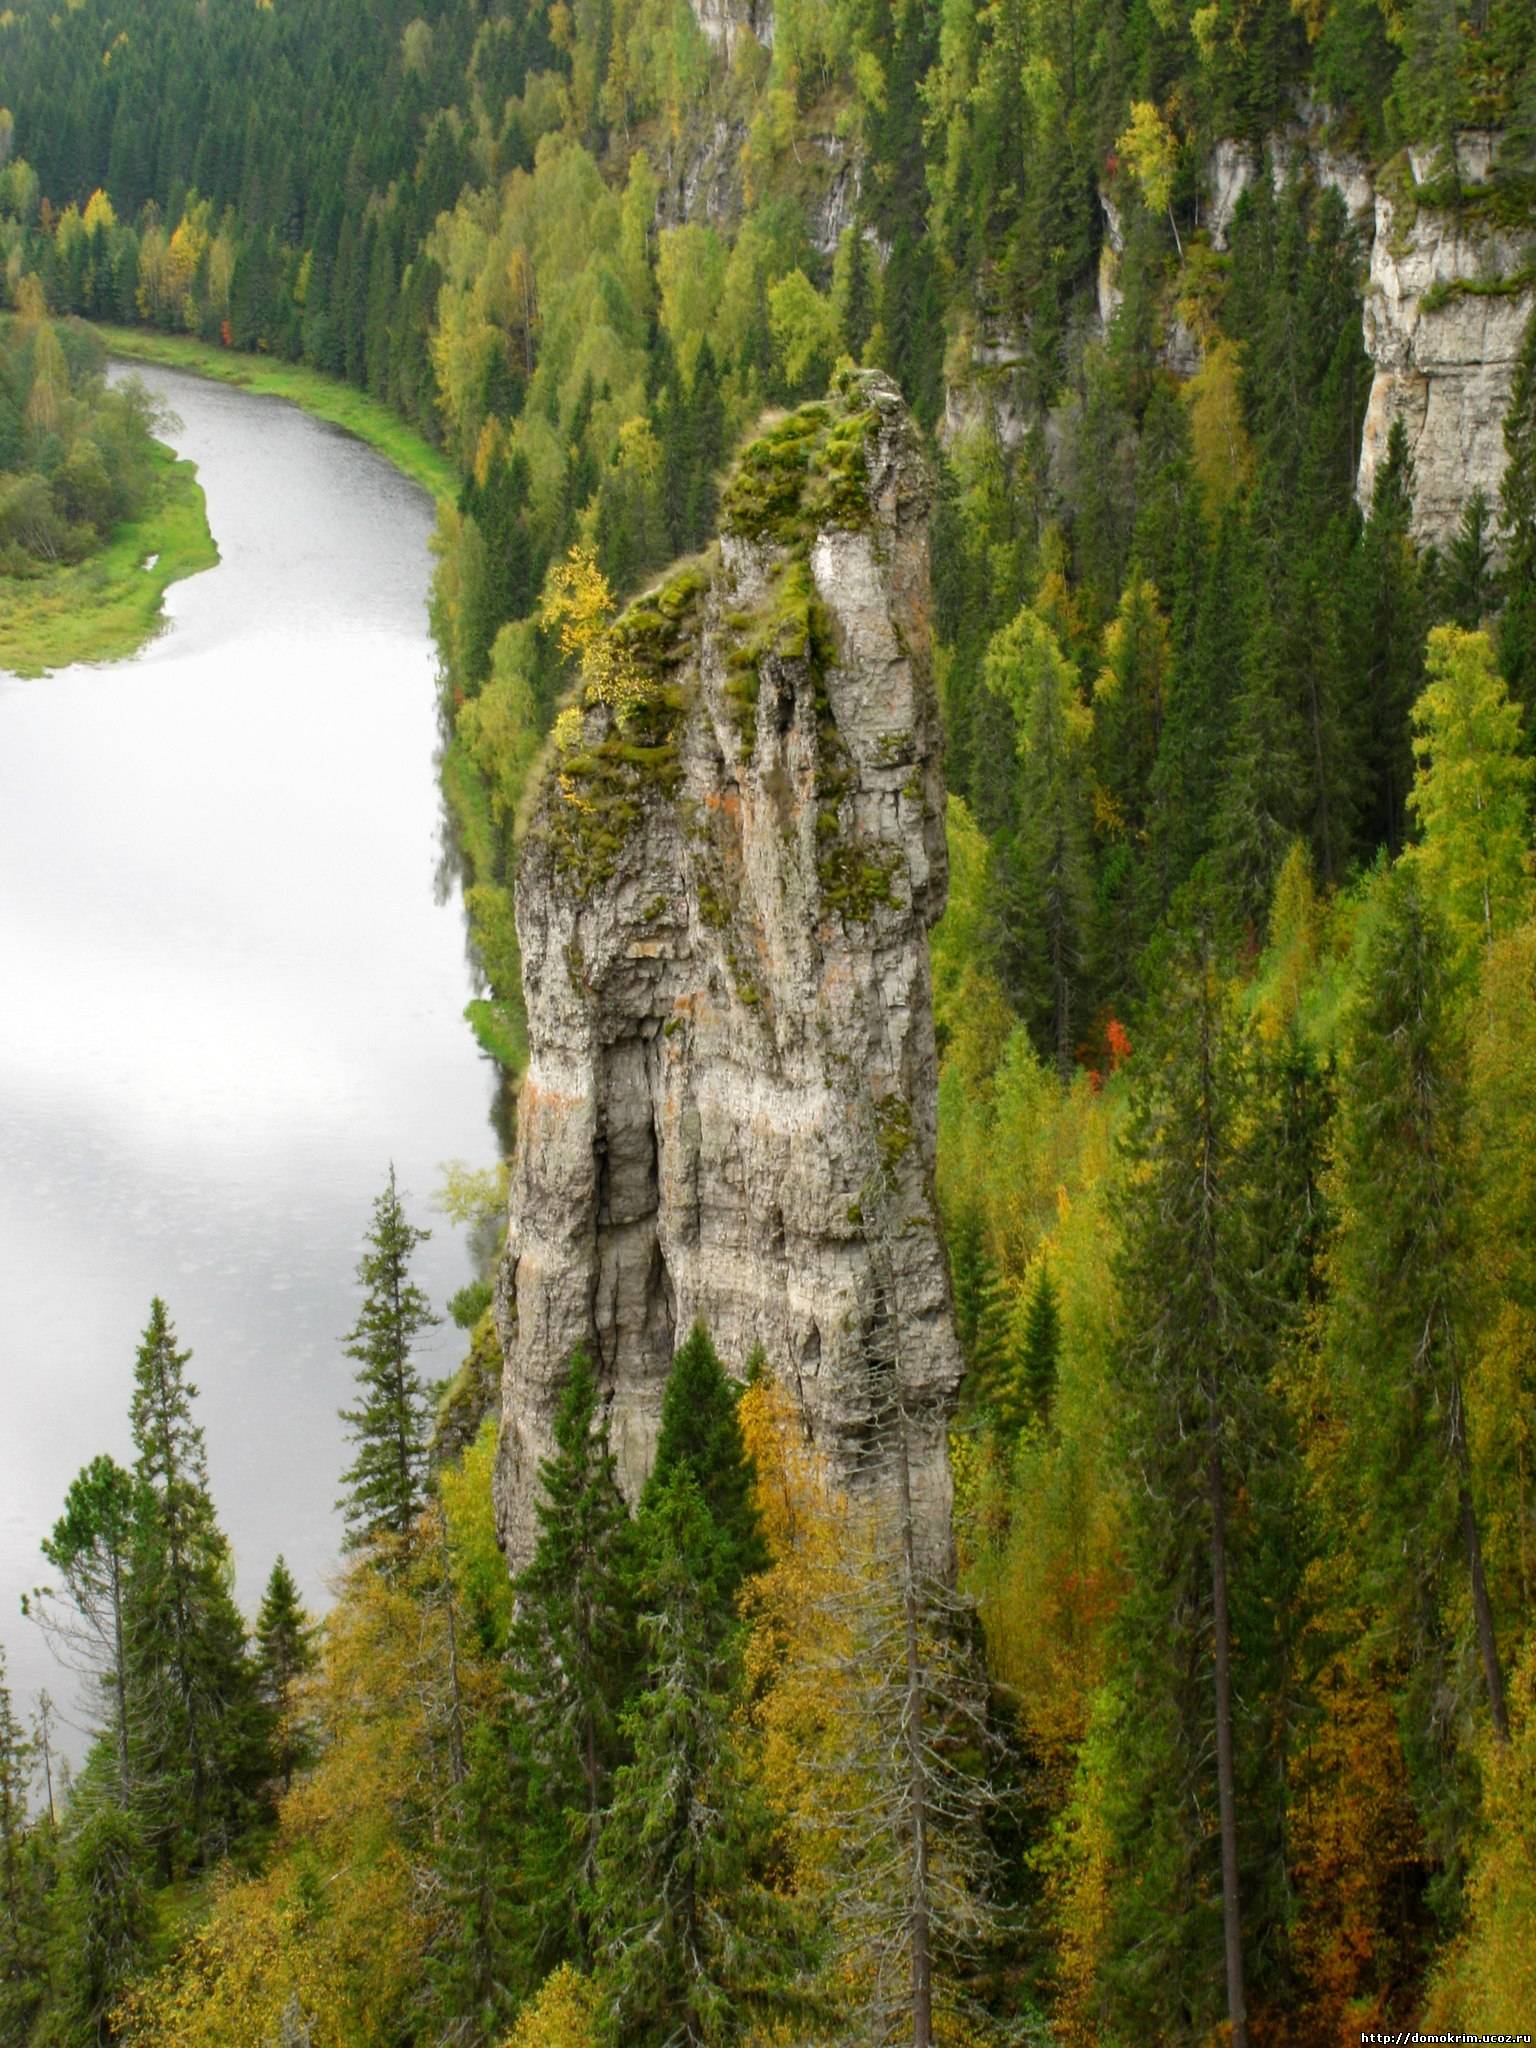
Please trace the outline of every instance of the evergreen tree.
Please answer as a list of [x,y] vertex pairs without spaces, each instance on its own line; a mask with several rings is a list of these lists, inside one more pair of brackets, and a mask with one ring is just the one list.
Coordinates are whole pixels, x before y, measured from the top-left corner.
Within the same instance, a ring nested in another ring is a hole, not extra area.
[[133,1477],[103,1454],[78,1474],[66,1494],[64,1511],[40,1549],[60,1576],[60,1590],[38,1589],[22,1605],[60,1645],[68,1662],[91,1677],[104,1694],[117,1766],[118,1798],[125,1805],[131,1801],[132,1777],[125,1626],[131,1555],[138,1507]]
[[1075,1023],[1079,1019],[1091,907],[1086,742],[1091,719],[1080,697],[1076,667],[1063,655],[1051,626],[1028,606],[991,642],[984,671],[989,690],[1011,703],[1017,733],[1019,826],[1005,857],[1004,963],[1042,1049],[1053,1057],[1062,1076],[1069,1075],[1075,1060]]
[[1138,1872],[1139,1883],[1115,1887],[1107,1985],[1114,2013],[1173,2042],[1199,2040],[1225,2016],[1234,2044],[1247,2041],[1249,2001],[1279,1966],[1285,1916],[1283,1755],[1277,1753],[1276,1703],[1284,1697],[1283,1594],[1299,1563],[1284,1544],[1292,1487],[1287,1431],[1270,1386],[1275,1362],[1274,1282],[1257,1217],[1264,1167],[1245,1156],[1244,1135],[1262,1124],[1231,1001],[1214,954],[1209,905],[1187,898],[1148,1003],[1121,1205],[1119,1382],[1123,1452],[1128,1462],[1128,1592],[1113,1629],[1117,1656],[1110,1820],[1115,1868]]
[[19,2023],[27,2005],[29,1981],[37,1969],[25,1871],[28,1799],[33,1763],[31,1747],[14,1712],[3,1650],[0,1646],[0,2025],[5,2039],[23,2039]]
[[722,1618],[729,1615],[735,1594],[743,1580],[762,1569],[766,1559],[753,1500],[753,1474],[743,1446],[736,1408],[738,1390],[728,1379],[704,1325],[697,1323],[675,1358],[665,1389],[654,1463],[641,1506],[685,1472],[692,1476],[717,1537],[710,1582]]
[[154,1927],[154,1908],[150,1883],[151,1857],[139,1823],[115,1805],[105,1802],[88,1815],[74,1835],[64,1857],[55,1912],[50,1975],[55,1988],[54,2002],[70,2048],[106,2048],[119,2038],[110,2019],[125,1990],[144,1966]]
[[520,1852],[524,1958],[537,1976],[562,1959],[586,1967],[592,1960],[589,1932],[597,1874],[598,1834],[621,1749],[619,1711],[634,1680],[636,1649],[628,1579],[629,1517],[620,1492],[594,1373],[584,1351],[574,1355],[555,1423],[555,1454],[541,1465],[538,1545],[517,1582],[518,1609],[507,1652],[514,1754],[525,1783],[525,1809]]
[[1468,632],[1480,630],[1497,607],[1499,579],[1494,566],[1491,542],[1492,512],[1485,493],[1478,487],[1463,506],[1460,523],[1447,548],[1439,584],[1439,609],[1453,622]]
[[1407,796],[1413,778],[1408,716],[1421,688],[1424,639],[1427,623],[1421,572],[1411,535],[1413,467],[1402,422],[1397,420],[1390,431],[1387,456],[1376,474],[1370,513],[1355,560],[1350,593],[1350,650],[1356,673],[1362,679],[1358,748],[1362,777],[1362,810],[1369,843],[1399,849],[1404,841]]
[[1056,1291],[1048,1266],[1043,1263],[1035,1286],[1029,1297],[1024,1322],[1020,1368],[1024,1406],[1028,1415],[1043,1425],[1050,1421],[1060,1363],[1061,1327]]
[[1415,864],[1402,863],[1378,877],[1362,947],[1341,1083],[1337,1143],[1338,1231],[1330,1262],[1331,1295],[1325,1341],[1331,1395],[1349,1452],[1337,1469],[1349,1497],[1334,1504],[1335,1521],[1355,1545],[1354,1577],[1397,1674],[1405,1753],[1424,1831],[1441,1865],[1440,1905],[1452,1907],[1476,1794],[1472,1762],[1473,1674],[1497,1740],[1508,1732],[1500,1652],[1485,1574],[1466,1393],[1471,1339],[1469,1196],[1465,1142],[1464,1058],[1443,922],[1425,897]]
[[425,1503],[429,1414],[425,1389],[414,1364],[412,1348],[423,1332],[441,1321],[409,1274],[412,1254],[430,1235],[407,1221],[391,1165],[388,1184],[374,1204],[373,1221],[356,1275],[365,1295],[362,1309],[345,1347],[358,1366],[359,1406],[340,1412],[358,1451],[342,1480],[347,1490],[338,1504],[346,1521],[348,1548],[406,1540]]
[[623,1718],[633,1759],[618,1769],[598,1848],[596,1911],[604,2002],[600,2039],[614,2048],[713,2048],[739,2039],[744,2019],[763,2004],[785,1964],[779,1940],[785,1917],[759,1879],[768,1848],[767,1825],[737,1750],[732,1716],[740,1682],[740,1630],[721,1621],[721,1557],[736,1554],[738,1533],[710,1510],[692,1459],[680,1455],[648,1490],[637,1521],[637,1589],[646,1683]]
[[247,1659],[245,1629],[231,1594],[232,1564],[209,1491],[203,1434],[191,1411],[197,1391],[184,1373],[191,1354],[179,1351],[165,1304],[156,1297],[137,1356],[130,1419],[135,1449],[136,1504],[124,1622],[133,1799],[168,1875],[222,1855],[254,1816],[257,1794],[270,1772],[253,1668]]
[[308,1754],[308,1745],[293,1722],[294,1688],[316,1666],[315,1627],[303,1606],[294,1579],[281,1554],[275,1561],[264,1592],[255,1632],[259,1695],[270,1721],[273,1764],[285,1791]]

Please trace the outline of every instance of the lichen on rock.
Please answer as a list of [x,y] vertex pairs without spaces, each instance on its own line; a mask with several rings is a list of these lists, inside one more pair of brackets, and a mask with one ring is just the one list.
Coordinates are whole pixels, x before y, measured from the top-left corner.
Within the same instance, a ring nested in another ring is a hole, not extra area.
[[516,890],[530,1036],[499,1297],[505,1361],[498,1507],[510,1559],[530,1554],[537,1477],[570,1354],[582,1344],[596,1360],[624,1485],[633,1497],[649,1469],[671,1352],[697,1318],[738,1367],[758,1348],[798,1400],[807,1430],[848,1484],[873,1476],[882,1438],[870,1410],[875,1353],[897,1374],[925,1548],[948,1559],[950,1492],[945,1435],[960,1372],[932,1187],[936,1078],[926,938],[947,889],[939,717],[929,658],[927,521],[931,488],[919,443],[895,387],[878,373],[847,372],[826,400],[771,423],[743,454],[724,494],[719,548],[635,603],[613,629],[641,687],[623,706],[593,701],[536,798]]

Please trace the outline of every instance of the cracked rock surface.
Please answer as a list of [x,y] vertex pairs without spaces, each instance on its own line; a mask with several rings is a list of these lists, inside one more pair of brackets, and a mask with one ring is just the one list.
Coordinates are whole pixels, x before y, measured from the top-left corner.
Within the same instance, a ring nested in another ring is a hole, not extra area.
[[624,1489],[633,1500],[650,1469],[670,1357],[697,1318],[738,1376],[757,1351],[797,1398],[806,1431],[853,1488],[882,1476],[893,1392],[907,1420],[914,1502],[928,1558],[949,1560],[951,1489],[945,1434],[961,1372],[933,1191],[936,1076],[927,937],[944,904],[947,879],[939,713],[929,657],[928,474],[896,387],[869,372],[844,374],[831,400],[781,419],[747,450],[725,494],[719,548],[631,606],[616,631],[641,680],[642,702],[624,713],[592,701],[544,780],[524,843],[516,890],[531,1056],[520,1104],[499,1308],[506,1360],[497,1495],[502,1540],[515,1567],[532,1552],[537,1479],[571,1352],[585,1345],[597,1366]]

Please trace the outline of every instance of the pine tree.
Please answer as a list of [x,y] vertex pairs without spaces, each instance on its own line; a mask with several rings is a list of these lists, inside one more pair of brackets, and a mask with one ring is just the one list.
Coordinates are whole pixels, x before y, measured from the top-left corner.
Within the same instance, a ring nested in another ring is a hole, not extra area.
[[762,1568],[766,1560],[752,1495],[753,1479],[736,1412],[737,1390],[728,1379],[706,1329],[699,1323],[676,1354],[664,1394],[654,1464],[641,1505],[686,1471],[699,1491],[717,1536],[717,1548],[710,1581],[722,1615],[728,1615],[736,1592],[743,1580]]
[[129,1804],[132,1786],[125,1621],[131,1557],[137,1508],[133,1477],[104,1454],[82,1470],[68,1488],[63,1513],[40,1549],[60,1576],[60,1589],[39,1588],[22,1605],[48,1632],[72,1666],[85,1672],[103,1691],[115,1752],[120,1803]]
[[232,1564],[209,1491],[204,1437],[191,1412],[197,1391],[184,1373],[191,1353],[180,1352],[165,1304],[156,1297],[137,1357],[130,1420],[135,1448],[135,1513],[124,1623],[133,1797],[165,1870],[174,1874],[224,1853],[255,1814],[259,1789],[271,1773],[253,1669],[247,1657],[245,1628],[231,1595]]
[[431,1234],[408,1223],[391,1166],[387,1187],[375,1201],[368,1245],[356,1271],[365,1302],[346,1344],[347,1354],[358,1362],[359,1406],[340,1413],[359,1452],[342,1478],[346,1491],[338,1504],[346,1523],[348,1548],[406,1540],[425,1503],[429,1415],[425,1390],[413,1360],[412,1347],[423,1332],[439,1323],[426,1297],[410,1278],[410,1256]]
[[308,1754],[308,1745],[294,1722],[294,1692],[298,1682],[316,1666],[315,1626],[301,1603],[297,1585],[282,1555],[278,1555],[269,1577],[258,1616],[255,1633],[259,1695],[270,1721],[273,1764],[285,1791]]

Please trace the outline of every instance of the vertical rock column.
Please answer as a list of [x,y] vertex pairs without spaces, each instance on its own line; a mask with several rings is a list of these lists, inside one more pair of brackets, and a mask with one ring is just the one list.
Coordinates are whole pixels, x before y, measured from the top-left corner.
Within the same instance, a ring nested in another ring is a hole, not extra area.
[[537,1475],[572,1350],[589,1348],[607,1401],[623,1484],[633,1499],[649,1470],[671,1351],[699,1318],[738,1374],[757,1351],[797,1398],[806,1430],[850,1487],[877,1481],[890,1455],[892,1390],[905,1418],[923,1546],[933,1562],[949,1559],[951,1492],[945,1433],[961,1371],[933,1190],[936,1076],[927,939],[946,890],[940,727],[929,654],[928,477],[896,388],[875,373],[848,373],[828,401],[787,416],[747,450],[726,491],[719,547],[630,608],[616,634],[639,685],[631,711],[586,704],[580,736],[551,762],[524,845],[516,892],[532,1055],[520,1107],[500,1305],[506,1359],[497,1511],[512,1564],[532,1550]]

